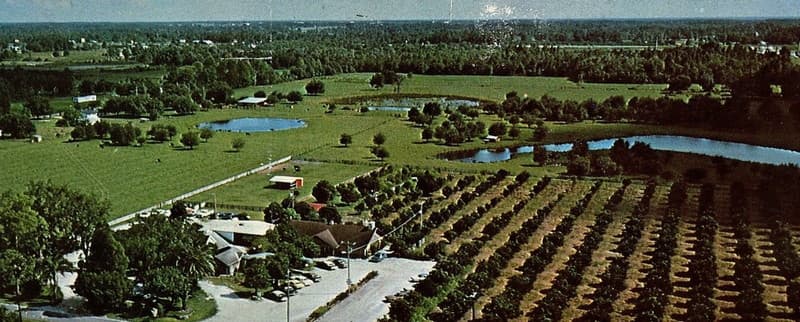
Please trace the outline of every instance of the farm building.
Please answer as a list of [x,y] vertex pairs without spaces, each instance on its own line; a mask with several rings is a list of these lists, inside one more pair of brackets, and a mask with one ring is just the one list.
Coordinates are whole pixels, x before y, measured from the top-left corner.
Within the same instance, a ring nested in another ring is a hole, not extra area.
[[341,224],[329,225],[324,223],[311,221],[300,221],[296,220],[289,223],[298,232],[312,238],[316,243],[320,245],[322,254],[331,256],[345,254],[349,243],[353,250],[350,256],[361,257],[366,257],[370,256],[372,252],[380,248],[380,243],[381,237],[377,232],[377,228],[356,224]]
[[217,250],[215,255],[217,271],[220,273],[232,275],[237,270],[244,255],[247,254],[248,248],[243,246],[234,244],[245,236],[265,236],[267,231],[274,229],[275,225],[260,221],[230,220],[211,220],[204,223],[201,231],[208,236],[207,244],[215,244]]
[[302,177],[282,176],[275,176],[271,178],[270,177],[269,182],[274,184],[280,189],[290,189],[301,188],[303,185],[303,181],[304,181]]
[[73,97],[73,102],[79,104],[94,102],[98,101],[97,100],[97,96],[95,95],[85,95],[87,96],[83,96]]
[[247,97],[238,101],[237,104],[241,106],[251,107],[260,106],[264,106],[268,105],[267,100],[267,98],[253,97]]

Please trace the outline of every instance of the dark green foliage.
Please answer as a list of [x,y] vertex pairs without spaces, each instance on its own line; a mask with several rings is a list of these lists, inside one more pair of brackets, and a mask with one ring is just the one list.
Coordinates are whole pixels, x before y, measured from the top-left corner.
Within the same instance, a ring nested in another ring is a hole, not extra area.
[[434,117],[441,115],[442,111],[442,109],[439,103],[433,102],[429,102],[424,104],[423,111],[424,114],[429,116]]
[[386,141],[386,136],[382,133],[378,132],[380,133],[375,134],[375,135],[373,138],[373,142],[374,144],[379,146],[384,144]]
[[323,180],[316,184],[312,190],[312,194],[315,198],[317,202],[322,203],[328,203],[334,199],[336,193],[336,189],[329,181]]
[[488,133],[491,135],[498,136],[502,136],[506,134],[507,128],[505,123],[503,122],[497,122],[495,123],[494,123],[489,126]]
[[168,298],[172,307],[177,308],[185,309],[187,304],[186,302],[192,289],[191,281],[178,269],[174,267],[160,267],[145,272],[144,277],[144,291],[158,297]]
[[299,102],[303,100],[303,98],[302,94],[298,91],[291,91],[287,94],[286,99],[289,101],[295,103]]
[[352,144],[352,136],[348,134],[344,133],[342,134],[341,134],[339,142],[346,147]]
[[50,105],[49,99],[41,96],[35,96],[28,98],[24,104],[25,107],[33,116],[38,117],[47,116],[53,113],[52,107]]
[[180,140],[183,145],[188,147],[192,149],[200,143],[200,138],[198,133],[196,132],[187,132],[183,133]]
[[309,95],[316,95],[323,94],[325,91],[325,86],[323,82],[319,80],[314,79],[309,82],[305,87],[306,91]]
[[86,298],[88,308],[93,312],[97,314],[101,314],[113,311],[121,307],[124,302],[130,295],[133,285],[132,281],[129,280],[123,271],[106,271],[103,270],[94,272],[87,271],[79,273],[75,283],[75,292],[80,295]]
[[27,115],[17,112],[13,112],[6,114],[0,115],[0,128],[5,136],[7,134],[13,138],[18,139],[26,138],[36,133],[36,127]]
[[110,140],[112,144],[119,146],[126,146],[130,145],[135,142],[137,137],[141,136],[141,131],[138,127],[134,127],[130,122],[124,125],[116,123],[111,124],[109,131]]
[[319,214],[320,218],[326,221],[327,222],[340,223],[342,222],[342,218],[338,211],[335,207],[329,207],[327,206],[320,209]]

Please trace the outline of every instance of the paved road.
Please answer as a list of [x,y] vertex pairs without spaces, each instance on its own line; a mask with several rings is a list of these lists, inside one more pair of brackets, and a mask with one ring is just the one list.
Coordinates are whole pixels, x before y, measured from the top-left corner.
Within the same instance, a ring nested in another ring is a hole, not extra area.
[[366,284],[347,298],[335,306],[318,320],[328,322],[347,322],[374,321],[389,313],[389,304],[382,301],[386,296],[398,293],[404,288],[410,288],[414,285],[408,280],[414,276],[431,271],[435,262],[429,262],[401,260],[389,258],[384,261],[391,264],[381,268],[377,277]]
[[[371,263],[365,260],[351,260],[351,279],[355,282],[359,281],[371,271],[376,269],[380,275],[354,294],[355,298],[341,303],[322,319],[326,321],[373,321],[388,312],[388,304],[382,302],[385,296],[393,294],[410,285],[409,278],[423,272],[429,272],[435,263],[395,258],[389,258],[380,263]],[[204,281],[200,285],[218,304],[218,313],[207,321],[231,322],[236,321],[286,321],[287,302],[277,303],[270,300],[254,301],[237,297],[228,287],[214,285]],[[290,301],[290,321],[304,321],[317,308],[323,305],[346,289],[347,269],[342,269],[330,271],[314,269],[323,278],[320,282],[300,290]]]

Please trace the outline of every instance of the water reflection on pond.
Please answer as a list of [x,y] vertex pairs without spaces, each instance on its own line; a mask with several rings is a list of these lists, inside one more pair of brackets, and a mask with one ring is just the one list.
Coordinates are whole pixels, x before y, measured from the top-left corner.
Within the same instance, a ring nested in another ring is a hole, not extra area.
[[[778,165],[783,164],[789,164],[800,165],[800,152],[782,149],[747,144],[692,137],[663,135],[650,135],[648,136],[636,136],[621,138],[630,144],[641,142],[648,144],[654,149],[659,150],[692,153],[713,156],[720,156],[731,159]],[[518,154],[533,153],[533,146],[522,146],[520,147],[493,149],[484,149],[455,154],[447,159],[471,163],[476,162],[484,163],[506,161]],[[609,149],[617,138],[588,141],[589,150],[596,150]],[[569,151],[572,147],[572,143],[556,144],[544,145],[545,150],[559,152]]]

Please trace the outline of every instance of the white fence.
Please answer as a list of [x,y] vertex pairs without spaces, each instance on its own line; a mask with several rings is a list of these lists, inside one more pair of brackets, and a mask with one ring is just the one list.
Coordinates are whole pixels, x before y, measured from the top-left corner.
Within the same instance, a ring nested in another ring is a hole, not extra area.
[[115,226],[125,222],[133,218],[140,213],[148,213],[153,210],[158,209],[166,205],[170,205],[177,201],[186,199],[201,193],[215,188],[261,171],[268,169],[280,164],[288,162],[293,158],[288,156],[283,158],[236,175],[189,192],[165,201],[153,206],[137,211],[113,220],[109,221],[109,226]]

